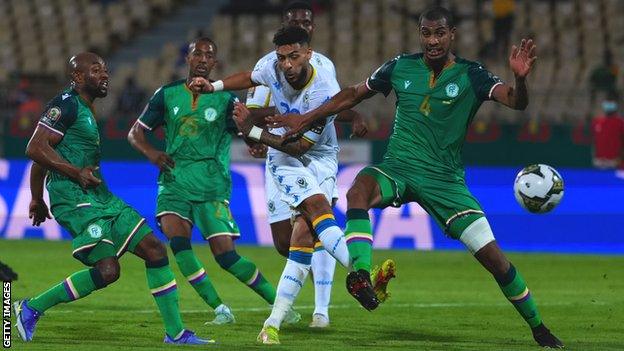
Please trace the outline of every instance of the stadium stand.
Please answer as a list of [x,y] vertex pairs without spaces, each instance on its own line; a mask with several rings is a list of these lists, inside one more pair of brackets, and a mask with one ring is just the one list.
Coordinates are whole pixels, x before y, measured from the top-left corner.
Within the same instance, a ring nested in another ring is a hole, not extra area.
[[[624,17],[617,15],[624,12],[624,2],[615,0],[582,1],[578,0],[545,1],[539,0],[515,1],[512,43],[523,37],[532,37],[537,41],[539,61],[530,84],[532,102],[527,112],[521,113],[486,105],[480,111],[480,118],[486,121],[493,119],[506,123],[520,123],[526,116],[551,123],[576,123],[590,117],[597,107],[590,97],[588,83],[592,70],[603,61],[603,51],[612,51],[615,63],[624,56]],[[163,15],[188,2],[171,0],[118,0],[105,5],[98,1],[80,0],[9,0],[0,2],[0,9],[7,19],[0,24],[0,84],[7,84],[10,77],[22,74],[62,78],[66,58],[72,53],[88,49],[105,54],[134,44],[146,28],[157,26],[169,18]],[[334,60],[342,85],[352,84],[366,77],[377,66],[398,53],[419,51],[417,20],[420,12],[433,1],[407,0],[345,0],[315,2],[317,27],[314,37],[314,47]],[[116,95],[129,75],[134,75],[139,85],[150,92],[163,82],[185,73],[179,71],[180,52],[185,42],[193,38],[199,30],[213,37],[218,44],[220,64],[216,76],[252,68],[257,59],[270,50],[272,33],[280,24],[279,1],[272,1],[260,11],[244,2],[232,1],[228,7],[206,26],[189,29],[187,37],[161,44],[160,54],[147,57],[131,57],[113,67],[111,95]],[[493,39],[493,1],[473,0],[467,1],[447,0],[437,2],[452,9],[457,16],[458,36],[455,49],[459,55],[472,59],[479,59],[491,70],[507,80],[512,79],[506,65],[506,57],[489,55],[487,50]],[[376,116],[385,116],[394,104],[394,100],[378,98],[367,101],[365,108]],[[111,113],[114,98],[104,104],[103,116]]]

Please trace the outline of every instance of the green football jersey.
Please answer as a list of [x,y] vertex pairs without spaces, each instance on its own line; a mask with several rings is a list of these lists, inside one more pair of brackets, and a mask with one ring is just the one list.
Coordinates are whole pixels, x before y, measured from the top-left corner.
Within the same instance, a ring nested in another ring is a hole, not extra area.
[[185,200],[198,201],[229,200],[231,194],[230,157],[230,147],[233,133],[237,131],[232,116],[233,106],[237,98],[231,92],[217,92],[210,94],[193,95],[184,80],[179,80],[161,87],[153,95],[138,121],[144,127],[150,130],[162,125],[165,129],[166,151],[175,161],[175,167],[170,171],[161,173],[158,181],[160,194],[172,194],[182,196]]
[[422,172],[432,177],[444,179],[463,179],[464,175],[461,152],[467,130],[475,114],[483,101],[490,99],[494,87],[501,83],[500,79],[475,62],[456,57],[454,62],[446,66],[438,77],[434,81],[433,72],[427,65],[422,54],[400,55],[385,63],[370,76],[366,83],[369,89],[387,95],[394,89],[397,99],[394,127],[384,159],[398,161],[410,170]]
[[[68,89],[55,97],[49,102],[39,121],[39,125],[49,129],[53,132],[62,136],[61,141],[54,147],[56,152],[71,164],[80,168],[87,166],[99,166],[101,156],[99,131],[94,114],[89,103],[82,99],[74,89]],[[103,181],[98,187],[92,189],[84,190],[76,183],[68,178],[54,171],[49,171],[46,185],[48,189],[52,208],[61,204],[69,205],[74,207],[81,204],[88,204],[93,201],[100,202],[107,201],[112,195]],[[93,173],[98,178],[103,179],[99,169]]]

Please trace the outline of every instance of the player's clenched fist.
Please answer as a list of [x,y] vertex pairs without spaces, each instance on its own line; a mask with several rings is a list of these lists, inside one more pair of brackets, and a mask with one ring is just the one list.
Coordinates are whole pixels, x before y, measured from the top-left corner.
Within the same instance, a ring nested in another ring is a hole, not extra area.
[[203,77],[193,77],[190,83],[189,84],[189,88],[195,93],[211,93],[215,90],[214,89],[213,85],[211,84],[209,80]]

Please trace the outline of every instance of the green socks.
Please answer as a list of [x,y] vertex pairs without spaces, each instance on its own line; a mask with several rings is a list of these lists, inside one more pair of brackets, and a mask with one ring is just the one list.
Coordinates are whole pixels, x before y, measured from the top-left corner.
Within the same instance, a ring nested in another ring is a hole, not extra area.
[[192,250],[190,239],[185,237],[177,236],[171,239],[170,245],[179,268],[182,273],[187,279],[191,285],[208,305],[215,310],[222,302],[211,281],[207,275],[201,263]]
[[220,266],[252,289],[266,301],[271,305],[275,302],[276,291],[274,287],[265,279],[254,263],[245,258],[238,255],[236,251],[233,250],[214,257],[215,259]]
[[146,262],[146,273],[148,286],[155,300],[164,322],[166,334],[175,339],[184,329],[180,314],[178,302],[178,296],[177,287],[173,272],[171,270],[166,257],[158,261],[152,262]]
[[345,231],[345,235],[350,256],[352,260],[353,270],[357,271],[362,269],[370,272],[372,260],[372,251],[373,237],[371,224],[367,210],[361,209],[354,209],[356,208],[347,210],[347,222]]
[[29,300],[27,304],[31,308],[41,313],[58,304],[64,302],[68,302],[82,298],[88,295],[92,292],[105,286],[102,276],[99,270],[95,268],[91,268],[76,272],[60,283],[54,286],[36,297]]
[[507,273],[501,277],[495,277],[497,282],[504,294],[531,328],[534,328],[542,323],[541,317],[538,310],[535,302],[522,276],[516,270],[514,266],[510,264],[510,267]]

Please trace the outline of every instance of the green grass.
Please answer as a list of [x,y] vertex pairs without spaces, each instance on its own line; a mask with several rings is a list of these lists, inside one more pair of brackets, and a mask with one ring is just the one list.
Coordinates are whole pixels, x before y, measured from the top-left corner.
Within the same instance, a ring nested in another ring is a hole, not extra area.
[[[387,256],[396,260],[398,278],[391,283],[392,298],[372,313],[363,310],[346,292],[344,285],[345,270],[337,267],[330,314],[332,327],[327,330],[311,330],[306,327],[312,314],[313,290],[311,282],[307,282],[296,304],[304,319],[297,326],[284,326],[280,334],[282,345],[271,349],[286,350],[336,350],[355,349],[378,350],[537,350],[528,328],[510,304],[506,302],[493,279],[466,252],[376,251],[375,256],[377,263]],[[569,350],[624,350],[624,257],[603,256],[525,254],[511,254],[511,259],[527,280],[546,323],[566,344]],[[39,322],[34,341],[29,344],[23,343],[14,329],[13,348],[17,350],[99,350],[139,349],[152,350],[162,348],[163,329],[153,301],[146,287],[143,263],[138,259],[128,254],[122,258],[122,272],[120,280],[111,286],[84,299],[50,309]],[[203,261],[223,300],[233,308],[237,321],[236,325],[207,327],[202,324],[213,316],[175,267],[184,319],[188,327],[201,335],[215,338],[223,350],[259,349],[254,340],[270,310],[260,298],[216,265],[207,246],[199,245],[194,248]],[[42,291],[83,266],[70,257],[70,244],[66,242],[18,241],[0,240],[1,259],[12,266],[19,274],[19,280],[12,285],[13,299],[28,297]],[[270,281],[276,282],[283,267],[283,259],[271,248],[240,247],[238,251],[255,261]]]

